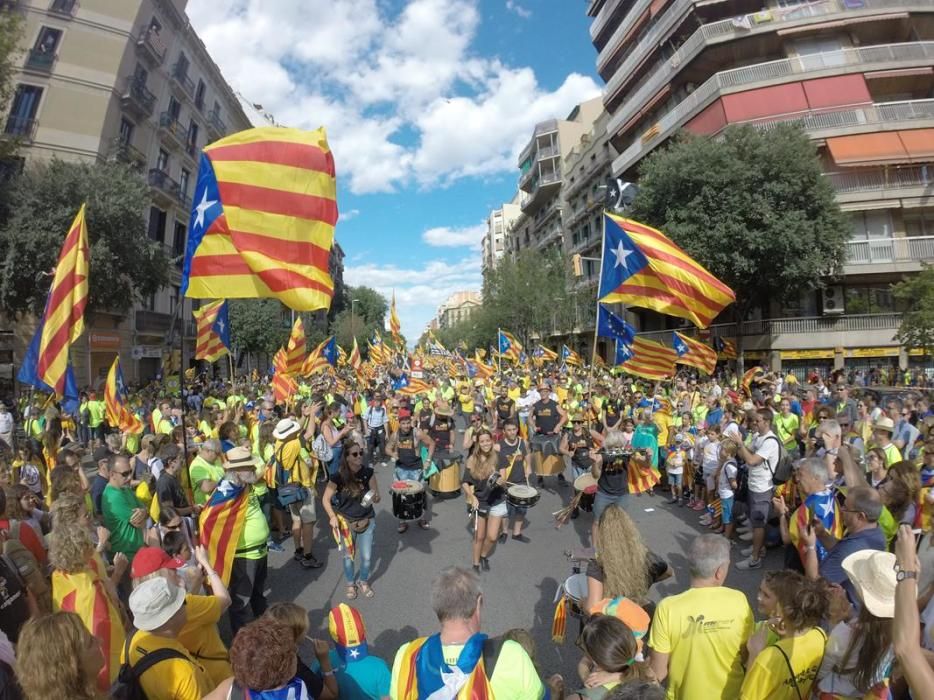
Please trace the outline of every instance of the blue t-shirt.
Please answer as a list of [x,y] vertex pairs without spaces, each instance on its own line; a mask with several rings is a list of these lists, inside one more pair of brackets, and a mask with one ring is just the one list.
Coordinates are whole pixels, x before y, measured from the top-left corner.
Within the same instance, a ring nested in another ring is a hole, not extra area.
[[[331,666],[334,670],[339,690],[338,696],[343,700],[379,700],[390,695],[391,675],[390,669],[384,660],[376,656],[368,655],[361,659],[344,663],[341,659],[336,650],[332,649],[329,653]],[[321,669],[315,660],[312,667],[317,671]]]
[[819,572],[821,577],[831,583],[840,584],[846,592],[851,602],[858,606],[858,596],[841,564],[847,556],[858,551],[866,550],[887,551],[886,539],[882,530],[877,526],[853,534],[849,534],[839,541],[829,552],[824,560],[820,563]]

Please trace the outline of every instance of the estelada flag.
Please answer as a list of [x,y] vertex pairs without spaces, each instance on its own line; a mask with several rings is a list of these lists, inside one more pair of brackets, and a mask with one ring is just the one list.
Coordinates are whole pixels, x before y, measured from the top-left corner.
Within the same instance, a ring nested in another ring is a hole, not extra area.
[[297,385],[293,378],[287,372],[286,352],[284,348],[280,348],[275,355],[273,359],[273,364],[274,372],[272,384],[275,402],[278,404],[285,403],[297,390]]
[[297,316],[293,325],[287,345],[286,350],[286,364],[285,371],[289,374],[297,374],[301,372],[304,361],[306,357],[306,338],[301,317]]
[[635,221],[604,213],[604,244],[598,301],[606,303],[619,303],[651,309],[669,315],[687,319],[700,328],[707,328],[724,308],[736,300],[732,290],[684,252],[660,231]]
[[349,356],[349,363],[355,373],[359,374],[362,366],[362,360],[356,338],[354,336],[352,349]]
[[104,391],[105,405],[108,423],[113,427],[117,427],[121,432],[132,434],[142,434],[144,427],[142,421],[127,407],[126,402],[127,392],[118,355],[114,360],[108,373]]
[[678,356],[676,363],[695,367],[711,376],[715,370],[717,359],[717,353],[712,347],[675,331],[673,331],[672,345]]
[[237,544],[244,528],[249,495],[245,486],[237,486],[226,480],[222,479],[211,495],[199,517],[200,535],[201,544],[205,547],[211,566],[221,577],[225,586],[229,585],[230,577]]
[[244,298],[273,297],[294,310],[308,311],[329,308],[334,287],[329,271],[329,259],[338,215],[334,161],[323,128],[312,131],[275,127],[261,127],[238,132],[213,143],[202,151],[192,207],[182,282],[183,295],[194,298]]
[[647,379],[657,380],[669,377],[674,374],[677,355],[675,351],[661,343],[645,339],[637,336],[629,348],[631,356],[627,361],[620,365],[625,372]]
[[515,362],[519,362],[522,351],[522,346],[516,338],[510,333],[500,330],[498,333],[498,349],[501,357]]
[[570,349],[567,345],[562,345],[562,359],[566,364],[571,365],[581,366],[583,362],[580,356],[577,352]]
[[192,311],[196,322],[197,336],[196,340],[195,359],[213,362],[229,353],[230,341],[230,335],[228,307],[226,300],[217,300]]
[[395,297],[393,290],[390,308],[389,324],[393,342],[397,345],[402,345],[401,328],[401,324],[397,313]]
[[86,628],[100,645],[103,655],[104,664],[97,678],[97,689],[107,692],[116,679],[120,668],[120,656],[123,649],[126,634],[123,624],[118,601],[112,600],[103,581],[108,576],[99,555],[94,554],[87,567],[78,572],[68,573],[55,569],[52,574],[52,590],[53,606],[56,611],[72,612],[78,615]]

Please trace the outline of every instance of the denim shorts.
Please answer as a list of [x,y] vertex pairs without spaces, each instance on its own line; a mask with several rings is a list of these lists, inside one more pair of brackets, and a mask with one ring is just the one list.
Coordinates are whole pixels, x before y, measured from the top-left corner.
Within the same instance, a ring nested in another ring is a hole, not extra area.
[[671,474],[673,473],[667,472],[668,485],[675,487],[681,487],[683,478],[683,473]]
[[528,508],[520,506],[515,506],[507,501],[507,513],[510,518],[523,517],[527,514]]
[[479,515],[484,518],[489,516],[502,518],[508,515],[507,502],[505,500],[500,503],[491,507],[487,510],[480,510]]
[[721,498],[721,507],[722,511],[721,518],[722,525],[730,524],[732,521],[732,512],[734,500],[733,496],[728,498]]
[[617,495],[615,496],[599,490],[595,493],[593,511],[594,521],[598,520],[605,509],[611,505],[617,505],[624,509],[628,498],[628,494]]

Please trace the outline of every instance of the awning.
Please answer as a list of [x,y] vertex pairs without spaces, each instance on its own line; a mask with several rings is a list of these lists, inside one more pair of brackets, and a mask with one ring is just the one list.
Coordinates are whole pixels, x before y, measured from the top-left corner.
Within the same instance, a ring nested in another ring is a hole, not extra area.
[[914,162],[928,162],[934,159],[934,128],[920,129],[904,130],[897,132],[910,159]]
[[834,162],[839,166],[909,162],[908,154],[897,132],[878,132],[874,133],[828,138],[827,144]]

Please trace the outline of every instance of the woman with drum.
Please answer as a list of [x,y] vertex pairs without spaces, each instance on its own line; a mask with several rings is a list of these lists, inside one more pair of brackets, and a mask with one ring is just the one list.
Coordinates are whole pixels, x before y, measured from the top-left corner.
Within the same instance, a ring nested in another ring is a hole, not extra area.
[[[380,501],[379,489],[373,469],[364,465],[363,447],[353,440],[344,440],[340,466],[337,473],[330,476],[322,498],[323,505],[329,517],[329,522],[342,550],[344,571],[347,584],[346,595],[348,599],[356,598],[358,589],[367,598],[373,597],[374,593],[368,582],[376,521],[373,504]],[[354,561],[357,550],[360,554],[360,567],[356,574]]]
[[[413,428],[411,412],[406,408],[401,408],[398,413],[399,427],[389,438],[387,446],[387,454],[395,462],[394,477],[397,483],[405,483],[404,488],[400,487],[400,498],[396,497],[396,484],[393,484],[393,513],[400,521],[397,530],[400,534],[407,531],[409,525],[398,510],[397,502],[415,501],[423,511],[417,515],[418,525],[423,529],[428,529],[427,515],[428,509],[425,500],[423,481],[425,468],[431,461],[435,443],[425,431]],[[421,454],[422,445],[427,449],[425,460]]]
[[[498,455],[498,470],[504,475],[507,482],[520,486],[525,485],[527,495],[537,496],[539,492],[528,484],[532,473],[531,454],[526,441],[519,436],[518,420],[513,417],[507,417],[500,424],[504,437],[495,444],[494,448]],[[521,533],[527,511],[527,506],[521,505],[516,499],[510,500],[507,496],[507,512],[508,520],[500,537],[500,543],[506,543],[510,520],[512,524],[512,538],[523,543],[530,542],[529,538]]]
[[507,515],[506,491],[501,481],[503,474],[497,470],[498,455],[494,450],[493,434],[488,430],[482,428],[477,435],[478,447],[474,454],[468,458],[462,481],[462,491],[472,509],[475,525],[472,547],[473,568],[476,572],[490,570],[488,557],[496,543],[503,518]]
[[433,459],[438,468],[439,472],[431,477],[429,486],[433,494],[440,498],[452,498],[457,496],[460,491],[460,476],[458,466],[461,457],[453,451],[454,424],[453,413],[450,404],[443,400],[439,400],[436,404],[432,423],[428,430],[428,435],[434,443]]

